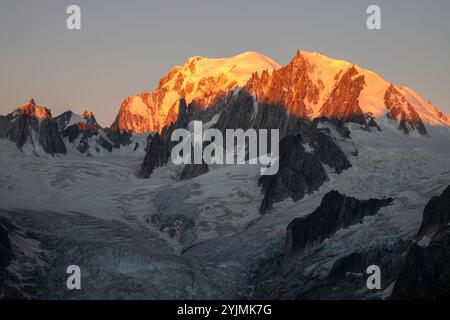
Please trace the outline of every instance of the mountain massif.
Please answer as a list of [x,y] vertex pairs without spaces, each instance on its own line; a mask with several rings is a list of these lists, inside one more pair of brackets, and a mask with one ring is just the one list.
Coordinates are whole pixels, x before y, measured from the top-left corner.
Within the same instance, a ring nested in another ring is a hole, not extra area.
[[450,119],[425,99],[409,88],[390,83],[375,73],[346,61],[333,59],[317,53],[299,51],[288,65],[281,67],[273,60],[255,52],[248,52],[234,57],[222,59],[209,59],[201,57],[190,58],[182,67],[176,67],[163,77],[155,91],[127,98],[123,103],[111,129],[138,132],[160,132],[164,126],[174,122],[178,113],[178,102],[183,97],[188,105],[192,103],[203,108],[209,107],[228,94],[232,94],[235,89],[239,88],[248,92],[257,104],[268,104],[284,108],[288,114],[313,119],[320,116],[359,123],[366,125],[377,126],[373,119],[392,119],[405,134],[413,130],[426,135],[426,124],[435,126],[450,125]]
[[160,80],[157,88],[152,92],[128,97],[122,104],[116,119],[111,128],[116,130],[131,131],[135,133],[152,132],[160,132],[164,126],[173,123],[177,117],[179,100],[184,98],[188,104],[192,102],[206,108],[219,98],[229,93],[233,90],[246,84],[254,72],[262,72],[266,70],[269,72],[280,67],[278,64],[266,56],[253,52],[247,52],[230,58],[211,59],[198,56],[188,59],[185,64],[174,68]]
[[[160,80],[158,87],[153,91],[126,98],[119,110],[115,120],[108,128],[100,128],[92,114],[80,116],[68,111],[53,119],[49,109],[37,106],[33,100],[6,116],[1,116],[0,137],[10,139],[21,148],[28,142],[35,148],[51,154],[66,153],[61,138],[66,138],[80,153],[85,153],[92,147],[88,154],[97,153],[101,150],[111,151],[132,144],[134,135],[154,133],[161,133],[177,121],[181,100],[196,110],[205,110],[202,120],[209,121],[217,113],[218,105],[227,105],[227,111],[221,112],[221,126],[235,127],[280,128],[285,135],[290,129],[297,118],[312,120],[318,118],[356,123],[368,129],[382,130],[383,124],[396,127],[404,133],[426,135],[428,126],[450,126],[450,118],[411,89],[388,82],[375,73],[346,61],[333,59],[317,53],[299,51],[287,66],[281,66],[271,59],[257,52],[248,52],[228,58],[214,59],[195,57],[188,59],[185,64],[174,68]],[[245,115],[249,119],[235,119],[234,112]],[[139,142],[141,147],[145,142]]]

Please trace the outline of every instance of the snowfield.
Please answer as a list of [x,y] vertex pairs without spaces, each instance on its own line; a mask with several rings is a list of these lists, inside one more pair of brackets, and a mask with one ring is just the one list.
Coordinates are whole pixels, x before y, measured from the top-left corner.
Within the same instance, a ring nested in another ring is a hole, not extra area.
[[[273,210],[262,216],[257,212],[263,197],[257,184],[259,167],[241,165],[213,167],[208,173],[188,181],[177,181],[182,168],[171,165],[156,170],[151,179],[139,179],[136,174],[142,161],[142,153],[113,153],[96,157],[89,157],[72,153],[59,157],[27,155],[5,140],[0,140],[0,215],[11,220],[21,233],[11,238],[14,246],[22,250],[10,268],[19,270],[22,266],[35,270],[35,278],[22,279],[23,284],[40,283],[39,296],[44,298],[91,299],[123,298],[152,299],[164,298],[231,299],[252,297],[254,275],[265,262],[283,253],[286,227],[292,219],[309,214],[316,209],[325,193],[334,190],[361,199],[391,197],[395,199],[392,205],[381,209],[378,215],[366,218],[362,223],[340,231],[321,245],[305,275],[318,278],[326,276],[335,260],[352,252],[355,248],[368,247],[398,239],[409,240],[417,233],[426,203],[450,184],[450,134],[447,128],[430,128],[428,137],[405,136],[398,130],[391,130],[388,124],[380,123],[383,132],[366,132],[352,127],[353,146],[358,149],[358,156],[348,156],[353,167],[339,175],[330,172],[330,180],[316,192],[297,202],[288,200],[275,204]],[[80,266],[82,274],[82,291],[69,292],[65,287],[66,267],[73,264]]]

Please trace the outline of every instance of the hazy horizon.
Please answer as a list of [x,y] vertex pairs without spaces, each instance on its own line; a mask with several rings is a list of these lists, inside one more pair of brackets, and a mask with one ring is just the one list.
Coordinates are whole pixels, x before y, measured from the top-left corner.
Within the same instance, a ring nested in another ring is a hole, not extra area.
[[[450,1],[438,0],[428,3],[416,0],[406,3],[399,0],[389,1],[317,1],[313,3],[302,1],[228,1],[224,2],[200,0],[185,1],[173,0],[163,2],[138,0],[126,1],[57,1],[45,0],[38,3],[21,0],[12,2],[0,0],[0,40],[2,44],[0,51],[0,114],[5,115],[34,97],[37,104],[50,108],[54,117],[67,109],[80,113],[87,110],[93,111],[101,126],[109,126],[114,119],[123,100],[128,96],[154,90],[160,78],[176,65],[182,65],[189,57],[198,55],[213,58],[229,57],[247,51],[254,51],[264,54],[283,65],[289,62],[297,50],[317,51],[329,57],[346,60],[377,73],[389,81],[412,88],[446,113],[450,113],[450,63],[449,22]],[[71,4],[80,5],[82,12],[82,31],[70,31],[66,29],[66,8]],[[382,10],[382,30],[370,31],[366,28],[366,8],[371,4],[379,4]]]

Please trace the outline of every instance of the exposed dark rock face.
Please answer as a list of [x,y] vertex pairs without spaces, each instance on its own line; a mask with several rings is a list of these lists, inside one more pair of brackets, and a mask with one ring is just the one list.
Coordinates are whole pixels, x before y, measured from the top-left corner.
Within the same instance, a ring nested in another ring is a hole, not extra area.
[[307,105],[318,102],[321,84],[314,83],[310,76],[313,66],[299,50],[296,55],[287,66],[274,70],[271,75],[266,71],[262,73],[260,77],[256,74],[253,75],[246,87],[247,90],[253,94],[262,105],[281,106],[285,111],[291,115],[299,117],[305,117],[313,113]]
[[[40,125],[41,126],[36,125],[36,119],[34,119],[30,122],[32,122],[34,127],[39,127],[39,131],[38,142],[42,147],[44,151],[50,154],[66,154],[66,149],[64,143],[57,131],[57,127],[55,123],[50,120],[43,120]],[[33,139],[34,145],[35,143]]]
[[416,130],[423,135],[428,134],[422,120],[417,112],[413,107],[406,99],[396,88],[392,83],[391,86],[387,89],[384,97],[385,105],[388,110],[387,117],[399,122],[398,128],[404,132],[405,134],[409,134],[411,130]]
[[15,257],[9,236],[10,225],[6,220],[0,217],[0,300],[5,299],[10,297],[11,291],[9,287],[5,282],[11,277],[7,269],[11,262]]
[[[128,98],[124,101],[114,123],[111,127],[112,131],[129,130],[136,133],[151,132],[162,132],[163,126],[169,126],[176,122],[179,110],[178,103],[169,98],[171,105],[165,105],[168,95],[179,98],[186,97],[189,104],[195,105],[196,109],[205,111],[214,105],[233,103],[229,97],[237,95],[236,107],[243,105],[244,109],[254,106],[257,111],[251,119],[245,119],[248,114],[237,109],[239,115],[224,112],[222,124],[232,124],[231,128],[242,125],[241,121],[256,128],[269,128],[277,123],[275,127],[281,129],[281,137],[287,136],[292,118],[300,117],[312,120],[318,115],[347,122],[360,123],[365,130],[380,129],[375,120],[369,116],[371,111],[368,105],[359,103],[373,94],[373,90],[383,90],[387,88],[380,77],[348,62],[328,58],[318,53],[311,53],[298,51],[293,59],[285,66],[268,64],[266,68],[255,67],[253,75],[249,75],[242,81],[228,79],[228,73],[232,74],[238,63],[227,72],[198,78],[195,75],[203,58],[191,58],[184,66],[174,68],[160,80],[159,86],[155,91]],[[403,87],[393,85],[394,90],[387,90],[385,98],[391,102],[399,100],[400,104],[386,105],[390,115],[398,121],[400,130],[409,130],[410,123],[422,133],[426,132],[419,115],[420,109],[415,110],[416,103],[407,106]],[[449,119],[438,110],[429,111],[446,123]],[[382,104],[383,97],[370,97],[377,99],[376,104]],[[237,122],[224,119],[230,117]],[[417,107],[423,104],[419,102]]]
[[[265,195],[259,211],[264,213],[271,208],[272,204],[290,197],[295,201],[303,198],[305,194],[315,192],[328,178],[322,164],[325,164],[334,169],[336,173],[340,173],[352,166],[344,153],[332,137],[329,128],[318,129],[318,124],[325,122],[325,119],[318,120],[311,123],[309,121],[299,118],[295,127],[297,134],[285,137],[280,143],[280,160],[278,173],[272,176],[261,176],[259,183],[262,187],[262,191]],[[342,124],[336,126],[338,132],[347,133]]]
[[163,141],[169,145],[173,145],[171,140],[171,136],[174,130],[183,128],[183,130],[187,128],[190,121],[197,120],[198,114],[202,114],[202,110],[193,110],[196,108],[191,104],[187,107],[185,99],[181,99],[179,103],[179,108],[178,115],[174,123],[168,126],[164,127],[161,133],[161,137]]
[[206,173],[209,171],[208,165],[205,163],[201,163],[203,164],[189,164],[185,165],[180,177],[180,180],[189,180]]
[[312,154],[306,151],[302,143],[302,136],[298,134],[293,136],[289,136],[283,139],[280,143],[280,155],[279,170],[277,174],[269,176],[260,176],[259,183],[265,196],[260,207],[260,213],[265,213],[274,203],[290,197],[295,201],[303,198],[306,193],[311,193],[319,188],[324,182],[328,180],[327,175],[319,160]]
[[169,161],[172,148],[176,142],[171,142],[171,136],[174,130],[181,128],[187,128],[191,114],[191,107],[188,108],[184,99],[180,99],[178,115],[175,123],[164,127],[160,135],[159,133],[155,133],[148,136],[145,149],[146,153],[141,168],[140,174],[142,178],[149,178],[155,169],[166,165]]
[[372,128],[377,130],[378,131],[382,131],[375,119],[376,118],[372,116],[374,115],[369,114],[367,115],[366,116],[366,121],[369,128]]
[[[279,128],[290,127],[285,123],[293,117],[312,118],[314,113],[310,106],[319,105],[320,116],[333,120],[358,123],[369,129],[364,113],[359,104],[359,98],[365,85],[364,75],[360,74],[355,66],[351,66],[335,75],[335,82],[327,99],[320,105],[320,95],[325,88],[324,84],[321,79],[316,79],[317,66],[312,63],[302,52],[297,52],[296,57],[286,66],[275,70],[270,74],[264,71],[260,76],[255,73],[244,88],[254,96],[259,105],[269,114],[278,113],[275,117],[279,122],[285,122]],[[264,112],[260,112],[261,119],[256,118],[256,123],[261,122],[262,124],[271,117],[264,116]],[[280,109],[286,114],[281,114]]]
[[285,256],[293,254],[305,254],[313,247],[317,244],[330,237],[340,229],[345,228],[358,223],[361,223],[364,217],[377,214],[380,209],[391,204],[393,200],[393,198],[361,200],[343,195],[336,191],[331,191],[325,195],[319,207],[312,213],[305,217],[295,219],[287,226],[287,234],[284,252]]
[[168,163],[170,156],[171,149],[169,147],[168,143],[165,142],[157,132],[149,140],[147,147],[147,152],[144,159],[141,169],[141,175],[144,179],[150,177],[153,172],[156,168],[164,166]]
[[156,214],[152,216],[152,223],[158,226],[160,231],[168,234],[172,238],[176,238],[180,240],[184,232],[195,226],[195,220],[189,217],[180,214],[176,214],[167,216],[164,216],[160,214]]
[[[319,121],[311,121],[306,118],[288,114],[286,108],[274,100],[260,101],[251,94],[249,90],[253,90],[251,82],[248,86],[216,100],[215,104],[207,108],[197,106],[195,101],[188,106],[184,100],[180,101],[177,119],[174,124],[163,128],[161,135],[162,140],[170,150],[175,144],[169,140],[174,129],[187,128],[190,122],[196,120],[206,123],[212,120],[216,116],[215,121],[211,127],[219,130],[225,135],[226,129],[241,129],[246,130],[250,128],[259,129],[278,129],[281,138],[297,133],[301,135],[302,141],[298,147],[306,157],[303,161],[306,166],[310,163],[313,167],[304,167],[304,171],[318,167],[321,172],[317,173],[316,182],[307,180],[316,174],[308,173],[310,177],[303,177],[304,182],[298,182],[297,188],[290,183],[288,189],[292,186],[293,190],[288,194],[279,195],[286,192],[281,191],[277,194],[272,195],[268,192],[268,196],[262,207],[261,212],[265,212],[273,202],[280,201],[292,195],[298,200],[303,197],[305,193],[309,193],[317,189],[326,179],[320,181],[321,177],[326,177],[326,174],[321,175],[324,170],[320,162],[334,168],[338,174],[351,166],[345,155],[331,136],[330,131],[326,128],[322,129],[318,128],[318,123],[327,121],[336,128],[337,132],[342,135],[343,139],[349,138],[349,130],[344,126],[344,122],[338,119],[330,120],[323,118]],[[313,150],[306,152],[301,143],[309,144]],[[285,146],[285,159],[289,154],[289,146]],[[284,160],[283,165],[289,166],[289,160]],[[303,158],[298,153],[298,158]],[[257,74],[253,76],[256,80]],[[303,183],[305,187],[300,187]]]
[[249,93],[242,89],[238,93],[223,97],[217,100],[216,103],[208,108],[203,108],[195,104],[195,101],[188,106],[183,99],[180,101],[178,115],[177,119],[174,124],[163,128],[161,135],[161,139],[170,150],[176,143],[171,141],[171,135],[174,130],[181,128],[186,129],[191,121],[201,121],[205,123],[209,121],[216,115],[218,115],[217,121],[211,127],[218,129],[225,135],[226,129],[241,129],[246,130],[250,128],[263,129],[269,129],[273,128],[280,129],[280,135],[294,130],[298,118],[294,117],[289,118],[283,108],[275,108],[268,105],[258,106],[258,110],[255,114],[254,99]]
[[93,126],[86,125],[85,123],[79,123],[72,125],[63,130],[62,135],[63,133],[63,137],[67,137],[68,138],[70,143],[72,143],[81,135],[84,137],[89,138],[93,136],[98,134],[98,128],[97,128]]
[[223,132],[227,129],[235,129],[240,128],[246,130],[252,126],[253,121],[254,109],[253,105],[254,101],[253,97],[246,91],[242,89],[236,94],[231,97],[230,100],[221,113],[217,123],[216,128]]
[[[78,143],[74,147],[82,153],[87,152],[92,146],[98,153],[102,147],[110,152],[116,147],[99,125],[91,112],[85,112],[82,117],[75,115],[72,111],[67,111],[55,118],[53,118],[49,109],[38,106],[37,106],[33,100],[8,115],[0,118],[0,138],[6,138],[16,143],[18,148],[22,148],[27,142],[31,144],[36,152],[42,149],[46,153],[51,154],[66,153],[66,147],[63,138],[67,138],[70,144]],[[91,138],[94,138],[95,145],[91,146],[92,142]],[[74,119],[80,119],[76,123]]]
[[405,262],[395,285],[392,295],[392,299],[431,299],[450,298],[450,227],[449,223],[450,201],[450,185],[440,196],[432,198],[427,205],[424,211],[424,216],[417,240],[423,240],[424,235],[429,239],[429,243],[422,245],[419,243],[412,243],[407,255]]
[[19,227],[8,217],[3,215],[3,211],[0,211],[0,222],[0,300],[20,300],[39,299],[41,293],[44,287],[48,285],[48,280],[45,275],[47,258],[43,245],[35,236],[29,234]]
[[32,144],[35,150],[41,149],[50,154],[62,154],[66,153],[66,148],[58,130],[58,124],[52,117],[50,110],[36,105],[33,99],[30,102],[4,117],[0,118],[0,138],[8,139],[16,144],[18,148],[21,148],[28,142]]
[[216,113],[220,111],[220,116],[215,127],[225,134],[225,129],[241,129],[246,130],[250,128],[258,129],[278,129],[281,138],[293,133],[297,125],[298,119],[306,119],[295,115],[289,115],[284,105],[278,104],[270,100],[259,100],[250,93],[247,88],[243,88],[238,92],[234,93],[215,106],[217,110]]
[[[114,147],[115,147],[110,140],[101,135],[97,140],[96,142],[103,148],[110,152],[112,152]],[[136,151],[136,150],[139,145],[137,145],[136,147],[135,145],[134,151]]]
[[[143,177],[149,177],[155,168],[168,162],[170,151],[174,144],[170,139],[172,132],[179,128],[187,128],[189,122],[196,120],[205,122],[210,121],[215,114],[219,114],[217,121],[213,126],[223,132],[227,129],[241,129],[246,130],[250,128],[263,129],[279,128],[282,134],[298,133],[294,136],[286,136],[280,143],[280,170],[275,176],[261,176],[259,183],[265,196],[260,208],[260,213],[265,213],[274,203],[290,197],[297,201],[307,194],[317,190],[328,178],[322,163],[327,165],[339,173],[351,166],[346,156],[332,137],[329,128],[319,129],[317,124],[329,121],[325,118],[312,122],[302,117],[288,116],[284,108],[271,106],[267,103],[259,104],[244,88],[230,96],[221,100],[211,107],[206,109],[199,108],[192,104],[187,107],[184,100],[180,101],[178,117],[174,124],[163,129],[161,138],[147,144],[146,154],[141,172]],[[180,179],[187,179],[207,172],[207,165],[186,165]],[[344,140],[350,133],[341,120],[336,119],[329,123],[336,127],[337,132],[342,135]],[[154,152],[164,152],[160,156]]]

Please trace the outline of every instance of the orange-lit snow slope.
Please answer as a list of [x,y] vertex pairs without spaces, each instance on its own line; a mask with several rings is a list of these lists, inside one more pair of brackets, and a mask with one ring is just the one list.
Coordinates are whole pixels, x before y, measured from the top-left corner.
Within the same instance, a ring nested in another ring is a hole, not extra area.
[[[385,115],[388,107],[385,103],[385,97],[387,90],[392,84],[373,72],[355,65],[358,75],[364,76],[365,84],[359,96],[359,105],[364,113],[372,113],[373,116],[380,117]],[[322,104],[329,94],[331,89],[335,88],[339,74],[351,68],[353,64],[347,61],[333,59],[320,54],[316,52],[315,53],[301,52],[314,67],[315,71],[315,78],[323,81],[325,89],[322,91],[321,100]],[[425,124],[440,126],[441,125],[450,125],[450,119],[436,108],[427,100],[423,98],[415,91],[407,87],[393,84],[394,88],[398,91],[403,98],[401,102],[406,110],[408,103],[415,109]],[[318,115],[320,110],[315,109],[315,115]]]
[[212,59],[201,57],[195,57],[188,59],[184,65],[175,67],[161,79],[157,88],[151,93],[144,93],[138,96],[128,97],[122,104],[118,115],[112,127],[114,129],[127,130],[137,133],[153,131],[160,131],[165,124],[169,124],[176,119],[179,100],[184,97],[188,104],[195,100],[199,105],[207,106],[221,95],[229,92],[237,87],[243,87],[254,72],[260,73],[265,70],[271,71],[279,67],[275,61],[261,54],[254,52],[248,52],[228,58]]
[[202,107],[208,107],[218,98],[238,87],[244,87],[253,94],[256,100],[272,102],[285,106],[289,113],[310,118],[324,116],[351,119],[352,113],[379,118],[388,116],[396,121],[414,125],[450,126],[450,119],[412,89],[390,83],[374,72],[364,69],[347,61],[330,58],[318,53],[299,51],[288,65],[281,67],[273,60],[257,52],[247,52],[230,58],[214,59],[195,57],[188,59],[185,64],[174,68],[160,80],[159,85],[155,91],[127,98],[123,103],[111,129],[132,131],[136,133],[160,131],[164,125],[170,124],[176,119],[179,100],[184,97],[188,104],[193,102]]

